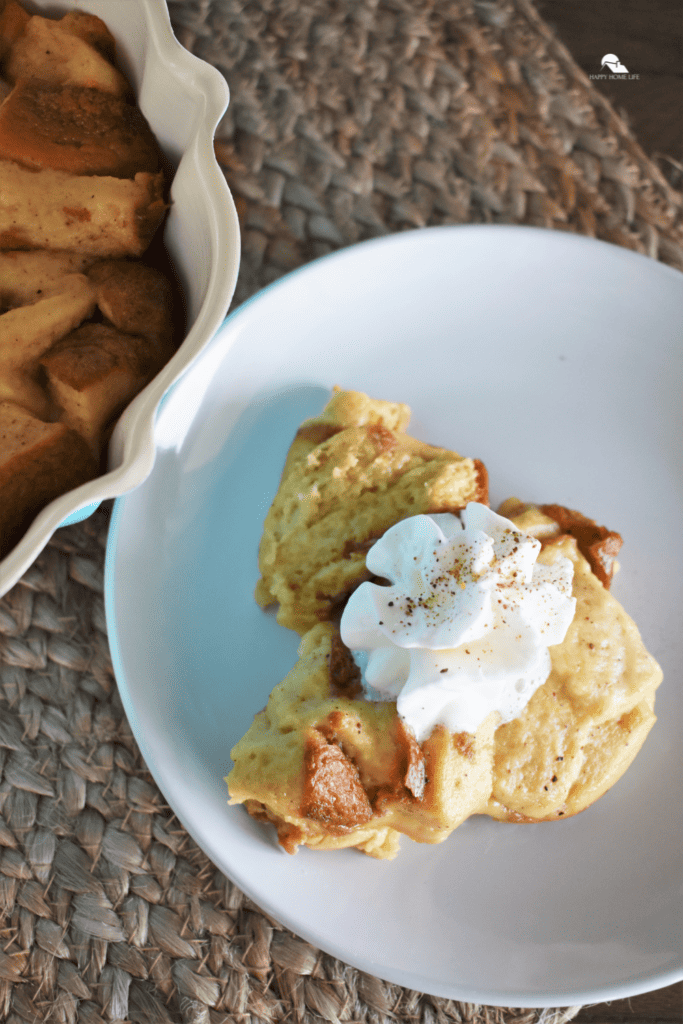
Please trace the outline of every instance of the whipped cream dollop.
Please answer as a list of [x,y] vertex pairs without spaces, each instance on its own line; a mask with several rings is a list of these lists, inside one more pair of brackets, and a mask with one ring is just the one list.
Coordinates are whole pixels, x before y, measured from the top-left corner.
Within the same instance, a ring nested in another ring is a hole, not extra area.
[[369,551],[365,562],[371,574],[389,580],[389,586],[365,582],[350,596],[341,620],[341,638],[353,652],[368,652],[365,682],[382,699],[396,699],[399,715],[421,743],[439,723],[451,732],[473,732],[492,711],[499,711],[502,724],[516,718],[551,671],[549,647],[562,641],[573,618],[576,602],[572,595],[573,565],[563,556],[549,566],[537,563],[541,543],[480,503],[472,502],[458,516],[450,514],[419,515],[394,524]]

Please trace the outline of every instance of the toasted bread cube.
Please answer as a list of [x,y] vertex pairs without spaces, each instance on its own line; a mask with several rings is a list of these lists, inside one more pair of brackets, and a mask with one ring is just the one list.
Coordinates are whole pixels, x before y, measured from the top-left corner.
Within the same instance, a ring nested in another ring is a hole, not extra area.
[[47,295],[32,305],[15,308],[0,316],[0,400],[9,400],[23,407],[39,418],[51,418],[52,407],[46,391],[38,382],[38,360],[43,353],[91,314],[95,307],[93,286],[84,275],[72,274],[59,281],[55,293]]
[[70,332],[95,310],[95,289],[85,276],[80,274],[71,274],[58,283],[56,292],[46,296],[32,305],[19,307],[0,315],[0,371],[9,368],[19,369],[32,366],[53,343]]
[[145,339],[124,334],[105,324],[89,323],[78,329],[59,342],[42,358],[41,363],[47,375],[49,392],[55,404],[61,408],[60,421],[78,432],[88,444],[94,457],[99,459],[107,425],[139,391],[149,378],[143,368],[147,343]]
[[166,208],[163,196],[163,174],[137,173],[134,180],[102,176],[78,176],[55,170],[30,171],[10,161],[0,161],[0,249],[28,249],[75,250],[96,256],[139,256],[145,251],[162,219]]
[[94,477],[98,468],[84,440],[62,423],[44,423],[14,403],[2,401],[0,405],[0,558],[4,557],[19,540],[37,514],[54,498]]
[[80,10],[74,10],[67,13],[59,20],[59,24],[62,29],[86,42],[105,57],[112,64],[116,64],[116,45],[114,37],[103,20],[97,16]]
[[94,89],[68,84],[61,85],[35,80],[20,80],[0,108],[0,159],[12,160],[32,169],[51,168],[81,175],[108,175],[120,178],[133,178],[138,171],[157,172],[160,165],[158,145],[144,117],[138,107],[122,98]]
[[35,303],[48,292],[53,293],[57,290],[65,276],[82,273],[92,262],[92,257],[77,252],[21,251],[0,251],[0,309],[10,309]]
[[48,420],[53,419],[53,405],[46,391],[36,379],[36,374],[33,368],[27,369],[17,369],[9,367],[2,367],[0,374],[0,401],[10,401],[24,409],[39,419]]
[[88,269],[88,278],[95,286],[97,303],[101,312],[121,332],[142,337],[149,341],[144,358],[146,372],[155,373],[167,360],[173,352],[173,297],[171,284],[161,272],[149,266],[136,262],[110,260],[97,262]]
[[75,18],[57,21],[33,15],[27,22],[22,33],[13,42],[6,60],[5,73],[9,81],[14,82],[21,78],[34,78],[56,85],[71,84],[99,90],[117,96],[125,96],[130,93],[130,86],[124,77],[101,51],[109,34],[105,27],[106,37],[102,34],[96,37],[100,45],[93,46],[92,35],[83,25],[83,36],[75,33],[81,29]]
[[0,60],[4,59],[15,42],[24,31],[31,16],[14,0],[7,0],[0,14]]

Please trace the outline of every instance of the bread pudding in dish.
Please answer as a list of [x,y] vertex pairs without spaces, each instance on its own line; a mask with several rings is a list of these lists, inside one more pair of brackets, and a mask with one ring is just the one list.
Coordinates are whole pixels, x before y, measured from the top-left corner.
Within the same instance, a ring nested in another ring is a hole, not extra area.
[[178,310],[169,278],[162,271],[141,261],[168,208],[161,150],[135,100],[128,82],[115,65],[115,40],[100,17],[75,10],[57,20],[30,14],[13,0],[0,4],[0,71],[4,82],[0,119],[0,559],[15,546],[40,510],[56,497],[101,473],[104,451],[117,416],[170,359],[177,345]]
[[[266,522],[261,549],[259,596],[281,594],[278,620],[304,633],[297,662],[232,751],[234,766],[227,779],[231,803],[243,803],[252,816],[275,825],[280,844],[290,853],[302,845],[315,849],[355,848],[382,860],[396,856],[401,834],[421,843],[439,843],[473,813],[508,822],[557,821],[583,811],[615,784],[635,758],[654,722],[654,696],[663,675],[629,616],[609,591],[622,538],[579,513],[559,505],[531,505],[512,498],[493,513],[479,489],[487,474],[481,463],[435,449],[426,474],[404,434],[409,410],[338,390],[322,416],[303,424],[290,449],[281,485]],[[411,481],[403,493],[391,459],[363,447],[377,427],[392,433]],[[452,507],[434,484],[450,474]],[[310,581],[333,579],[340,585],[322,592]],[[327,490],[328,482],[347,478],[351,488]],[[324,530],[310,507],[327,509]],[[421,509],[415,495],[437,508]],[[453,476],[468,483],[453,488]]]

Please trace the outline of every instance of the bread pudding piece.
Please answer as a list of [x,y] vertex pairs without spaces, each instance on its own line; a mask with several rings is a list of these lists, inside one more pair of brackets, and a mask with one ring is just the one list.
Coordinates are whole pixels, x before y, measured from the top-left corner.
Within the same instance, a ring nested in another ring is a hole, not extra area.
[[394,858],[401,832],[420,842],[439,843],[466,817],[485,808],[490,791],[494,720],[486,721],[475,736],[451,736],[442,728],[436,729],[421,748],[397,716],[395,703],[372,703],[361,698],[359,672],[335,625],[321,622],[302,638],[299,663],[272,692],[266,709],[257,715],[250,729],[231,752],[235,763],[227,781],[232,803],[244,803],[250,815],[275,824],[279,842],[291,854],[302,844],[318,850],[355,847],[377,858]]
[[86,322],[54,343],[39,360],[46,377],[46,389],[59,413],[59,419],[80,434],[87,442],[95,458],[99,460],[112,421],[165,363],[173,351],[173,299],[170,283],[158,270],[136,262],[118,261],[100,261],[87,270],[86,279],[93,290],[99,313],[106,318],[104,322]]
[[0,316],[0,366],[8,365],[23,366],[32,364],[57,340],[62,337],[94,312],[96,304],[96,288],[84,274],[67,274],[33,304],[14,308]]
[[17,404],[6,401],[0,401],[0,540],[0,558],[4,557],[17,542],[40,510],[66,489],[78,486],[96,475],[98,466],[82,437],[62,423],[45,423]]
[[99,257],[140,256],[145,252],[167,209],[163,194],[163,173],[138,172],[133,179],[105,176],[81,176],[49,168],[33,171],[9,161],[0,161],[0,249],[29,249],[76,250]]
[[482,463],[425,443],[405,434],[410,412],[408,406],[369,399],[365,394],[337,389],[320,417],[306,421],[298,431],[287,458],[279,489],[266,519],[259,554],[260,579],[255,596],[262,607],[278,601],[277,622],[302,634],[318,622],[327,620],[350,591],[369,576],[364,563],[367,550],[388,528],[401,519],[421,513],[458,511],[470,501],[488,502],[487,473]]
[[19,34],[15,29],[23,20],[20,15],[11,23],[10,33],[12,37],[3,65],[4,76],[13,84],[22,79],[37,79],[55,86],[70,84],[99,90],[115,97],[128,96],[131,90],[127,81],[114,65],[115,41],[103,21],[97,17],[80,11],[73,11],[56,20],[36,15],[25,20]]
[[103,260],[95,263],[87,271],[88,278],[95,286],[97,304],[103,316],[119,331],[145,339],[144,358],[141,350],[142,368],[145,374],[153,374],[169,359],[174,350],[174,304],[172,288],[168,279],[160,272],[154,268],[135,261],[117,260]]
[[52,293],[67,275],[83,273],[93,261],[93,257],[77,252],[55,252],[35,250],[31,251],[8,251],[0,252],[0,313],[17,307],[33,305],[47,293]]
[[79,175],[105,175],[121,178],[133,178],[138,171],[156,173],[160,166],[160,152],[156,140],[139,108],[127,98],[112,95],[99,89],[70,84],[57,85],[38,79],[20,79],[0,107],[0,159],[14,161],[31,170],[49,168]]
[[[45,502],[68,489],[74,479],[79,483],[94,476],[92,464],[99,465],[115,418],[169,358],[174,348],[172,291],[169,281],[158,271],[135,261],[100,261],[88,266],[89,259],[65,253],[1,253],[0,258],[0,296],[9,309],[0,316],[0,398],[30,414],[31,420],[20,420],[30,437],[22,447],[22,459],[15,458],[16,443],[0,437],[0,459],[6,467],[5,480],[11,468],[25,477],[12,486],[5,482],[0,493],[2,504],[13,505],[13,521],[26,525]],[[44,442],[34,444],[35,418],[54,428],[56,420],[70,431],[49,434],[51,446],[58,437],[60,453],[67,443],[74,459],[85,448],[89,455],[80,470],[74,466],[64,473],[64,488],[54,491],[56,458],[46,463]],[[50,482],[42,484],[40,474],[49,470]],[[81,438],[85,445],[75,444],[72,431]],[[80,267],[86,269],[86,274],[69,272]],[[5,532],[16,537],[18,526]]]
[[11,48],[18,38],[22,35],[31,16],[14,0],[0,0],[0,61],[4,61]]
[[407,430],[411,415],[410,408],[405,404],[372,399],[363,393],[354,391],[345,391],[335,386],[330,399],[320,414],[305,421],[301,424],[289,449],[282,475],[286,476],[292,466],[301,459],[308,456],[311,451],[320,444],[346,428],[380,426],[393,431],[403,433]]
[[544,541],[565,532],[575,538],[580,551],[589,563],[593,572],[601,583],[609,590],[614,574],[619,569],[616,559],[623,542],[619,534],[604,527],[579,512],[557,504],[534,505],[524,503],[513,497],[505,501],[498,509],[499,514],[513,519],[523,530]]
[[635,625],[588,564],[568,526],[580,533],[587,525],[586,518],[553,505],[557,519],[516,501],[515,525],[543,539],[539,561],[548,565],[565,556],[574,566],[572,592],[577,601],[575,615],[563,642],[550,647],[551,673],[516,719],[501,725],[497,711],[490,714],[474,733],[450,734],[438,725],[420,746],[399,719],[394,702],[373,703],[362,698],[356,666],[333,624],[318,625],[303,637],[298,664],[273,692],[267,706],[232,752],[235,765],[227,780],[232,803],[244,803],[250,814],[275,824],[280,842],[291,853],[301,844],[316,849],[355,847],[380,859],[396,856],[400,832],[419,842],[440,842],[470,814],[484,813],[505,822],[555,821],[582,811],[612,786],[630,765],[654,722],[654,693],[661,680],[661,669],[646,650]]
[[149,376],[143,370],[146,343],[144,339],[121,333],[114,328],[103,323],[90,323],[82,326],[51,347],[41,360],[41,365],[46,372],[49,393],[56,407],[60,409],[60,420],[80,434],[87,442],[95,458],[99,461],[106,426],[144,386]]
[[8,400],[23,406],[35,416],[47,420],[55,418],[48,396],[38,380],[39,360],[55,341],[62,337],[89,316],[95,309],[95,287],[81,273],[66,276],[34,304],[12,309],[0,316],[0,400]]
[[140,256],[147,248],[167,209],[159,148],[140,110],[135,106],[129,84],[114,64],[114,39],[98,17],[75,10],[58,20],[27,15],[11,1],[0,15],[0,50],[4,75],[14,86],[0,107],[0,248],[78,251],[100,257]]
[[[576,614],[563,642],[550,648],[552,671],[545,684],[534,694],[521,715],[496,731],[493,782],[487,813],[505,821],[532,821],[553,820],[579,813],[606,792],[630,766],[656,719],[653,711],[655,692],[663,677],[659,665],[646,650],[636,626],[581,554],[576,538],[561,530],[546,539],[538,561],[548,564],[563,555],[574,562],[573,593],[577,600]],[[538,524],[544,518],[539,510],[535,517]]]

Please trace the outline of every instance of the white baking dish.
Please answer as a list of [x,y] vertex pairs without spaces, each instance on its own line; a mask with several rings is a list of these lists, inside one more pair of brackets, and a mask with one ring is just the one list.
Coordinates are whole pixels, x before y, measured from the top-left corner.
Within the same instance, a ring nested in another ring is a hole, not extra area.
[[233,200],[214,155],[213,138],[218,123],[228,105],[229,91],[222,74],[184,49],[173,35],[165,0],[65,0],[56,4],[41,0],[24,4],[29,11],[57,16],[73,8],[101,16],[116,39],[118,64],[134,86],[141,108],[164,151],[176,170],[171,189],[171,207],[164,229],[164,242],[181,282],[186,302],[186,337],[172,359],[126,409],[118,421],[110,442],[107,470],[103,475],[55,499],[39,514],[25,535],[0,565],[0,596],[16,583],[40,553],[57,527],[87,517],[101,501],[129,492],[149,475],[155,459],[154,424],[160,399],[206,346],[224,319],[235,288],[240,258],[239,226]]

